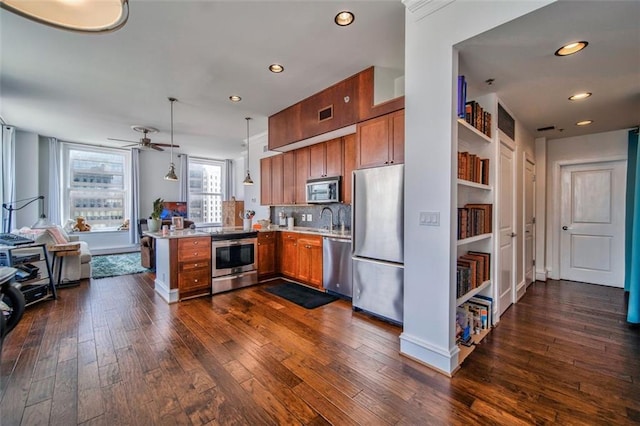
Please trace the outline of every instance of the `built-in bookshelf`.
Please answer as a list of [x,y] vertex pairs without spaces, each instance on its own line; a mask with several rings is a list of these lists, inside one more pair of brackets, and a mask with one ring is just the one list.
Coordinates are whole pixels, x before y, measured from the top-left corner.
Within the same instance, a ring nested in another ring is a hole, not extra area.
[[494,181],[496,152],[492,128],[491,112],[477,101],[466,101],[466,84],[463,80],[465,94],[458,98],[457,143],[457,157],[452,158],[458,172],[457,187],[457,211],[456,276],[452,286],[456,296],[456,339],[459,347],[458,364],[462,363],[473,350],[490,331],[494,321],[493,315],[494,305],[493,297],[494,253],[494,216],[493,207],[495,200]]

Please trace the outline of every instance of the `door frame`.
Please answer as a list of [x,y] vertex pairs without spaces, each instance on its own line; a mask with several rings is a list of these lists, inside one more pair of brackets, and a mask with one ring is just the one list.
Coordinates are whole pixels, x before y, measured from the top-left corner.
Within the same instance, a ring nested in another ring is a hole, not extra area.
[[560,280],[560,250],[561,228],[561,218],[562,204],[561,195],[562,191],[561,186],[561,177],[562,167],[576,165],[583,165],[622,161],[628,161],[626,156],[619,155],[595,159],[593,158],[566,160],[555,161],[553,164],[553,208],[551,212],[551,228],[547,230],[547,234],[551,241],[551,266],[548,270],[548,275],[550,279]]
[[[536,203],[536,190],[537,170],[535,158],[526,151],[523,153],[522,184],[522,215],[521,219],[522,227],[522,236],[521,241],[522,259],[523,281],[522,285],[516,291],[518,301],[524,294],[529,285],[536,281],[536,270],[535,266],[536,260],[536,244],[537,226]],[[526,267],[526,207],[527,203],[526,196],[526,166],[528,162],[533,165],[533,174],[532,197],[531,201],[534,221],[532,228],[533,235],[531,237],[533,241],[532,254],[534,263],[533,268],[533,279],[531,283],[527,284]]]

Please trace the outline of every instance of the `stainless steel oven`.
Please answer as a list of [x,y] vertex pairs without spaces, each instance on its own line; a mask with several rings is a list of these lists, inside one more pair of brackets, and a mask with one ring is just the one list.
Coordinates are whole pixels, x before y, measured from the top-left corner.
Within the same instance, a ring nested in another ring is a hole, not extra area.
[[256,269],[257,246],[257,238],[243,238],[230,240],[212,241],[212,256],[213,266],[212,271],[213,277],[217,277],[244,272],[251,271]]
[[212,234],[212,293],[214,294],[255,284],[257,283],[257,232],[218,232]]

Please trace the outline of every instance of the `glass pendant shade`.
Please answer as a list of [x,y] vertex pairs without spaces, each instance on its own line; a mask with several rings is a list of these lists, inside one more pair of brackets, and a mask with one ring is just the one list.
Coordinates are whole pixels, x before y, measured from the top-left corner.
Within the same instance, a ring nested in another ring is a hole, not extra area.
[[128,0],[73,1],[65,0],[50,0],[44,1],[22,0],[1,0],[0,6],[18,15],[42,24],[48,25],[57,28],[77,32],[94,33],[109,32],[117,30],[126,24],[129,16]]
[[251,178],[249,170],[247,170],[247,174],[243,182],[244,185],[253,185],[254,183],[252,179]]
[[164,179],[166,180],[175,181],[179,180],[175,172],[175,167],[174,163],[170,163],[169,170],[169,172],[165,175]]

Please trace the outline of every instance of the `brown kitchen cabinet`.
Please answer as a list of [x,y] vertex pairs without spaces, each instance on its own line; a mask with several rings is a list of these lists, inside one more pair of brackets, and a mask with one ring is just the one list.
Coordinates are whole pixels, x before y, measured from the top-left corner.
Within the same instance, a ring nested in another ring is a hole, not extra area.
[[283,204],[292,204],[296,203],[296,187],[297,183],[296,178],[295,153],[294,151],[290,151],[283,154]]
[[299,238],[297,243],[298,253],[298,270],[297,279],[304,283],[322,289],[323,283],[323,277],[322,256],[323,252],[322,247],[323,242],[321,236],[314,236],[304,235]]
[[399,164],[404,162],[404,110],[400,110],[389,114],[359,123],[357,127],[356,140],[356,160],[357,168],[366,168],[390,165],[393,164]]
[[280,266],[280,273],[286,277],[293,279],[297,279],[298,271],[298,250],[297,246],[298,240],[298,234],[291,232],[280,232],[279,250]]
[[260,173],[261,179],[260,186],[261,184],[260,193],[260,205],[272,205],[271,175],[271,166],[272,162],[271,157],[267,157],[260,160]]
[[178,250],[178,281],[179,299],[182,299],[199,296],[206,295],[211,293],[211,238],[208,236],[204,237],[184,238],[178,240],[177,246]]
[[341,191],[342,191],[342,202],[345,204],[351,204],[352,200],[352,173],[356,168],[356,134],[351,134],[343,137],[343,146],[344,156],[343,158],[344,168]]
[[269,117],[268,126],[268,148],[272,150],[302,139],[301,128],[301,121],[300,114],[302,107],[301,103],[297,103]]
[[359,80],[357,84],[358,90],[357,100],[358,104],[357,108],[358,112],[357,122],[360,122],[391,113],[403,109],[405,102],[404,95],[378,104],[374,104],[375,78],[375,67],[371,67],[362,71],[358,75]]
[[257,243],[258,275],[258,279],[260,280],[274,276],[277,272],[276,265],[277,246],[276,239],[276,231],[258,232]]
[[343,145],[342,138],[338,138],[312,145],[309,148],[310,163],[309,178],[319,178],[329,176],[338,176],[342,175],[343,169]]
[[306,204],[306,182],[309,177],[310,163],[309,147],[298,149],[295,150],[295,204]]
[[271,205],[276,205],[283,204],[284,196],[283,154],[279,154],[271,157]]

